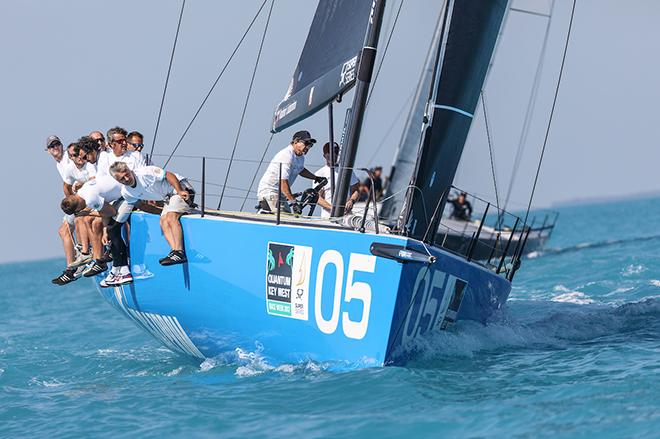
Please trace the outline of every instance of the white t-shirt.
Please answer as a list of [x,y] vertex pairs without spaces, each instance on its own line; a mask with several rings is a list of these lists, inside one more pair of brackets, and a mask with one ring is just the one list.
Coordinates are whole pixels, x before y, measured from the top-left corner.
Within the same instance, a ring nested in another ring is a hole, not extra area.
[[145,161],[141,153],[137,151],[133,151],[131,152],[127,151],[122,155],[118,157],[111,151],[104,151],[100,153],[97,163],[97,176],[105,175],[109,175],[109,169],[112,164],[119,161],[126,163],[130,170],[134,170],[145,165]]
[[62,180],[66,182],[66,170],[69,165],[69,164],[73,164],[71,160],[69,158],[66,150],[63,151],[62,159],[58,162],[56,164],[57,169],[62,179]]
[[[134,170],[136,185],[134,188],[126,185],[121,185],[121,193],[126,202],[130,204],[135,204],[139,200],[147,200],[162,201],[169,195],[175,193],[175,188],[166,180],[166,171],[156,166],[145,166]],[[175,174],[180,181],[183,177]]]
[[98,176],[96,178],[87,182],[78,190],[77,195],[82,197],[85,201],[88,208],[99,211],[103,206],[104,202],[110,203],[120,198],[122,185],[113,178],[109,176]]
[[78,168],[72,160],[69,165],[65,168],[63,177],[63,181],[68,184],[72,185],[77,182],[84,183],[96,176],[96,167],[93,163],[86,162],[82,168]]
[[[330,174],[331,170],[329,166],[326,165],[321,168],[315,172],[315,175],[321,177],[328,179],[327,185],[322,188],[319,192],[319,196],[321,197],[331,205],[332,205],[332,194],[330,182]],[[358,178],[352,170],[351,174],[350,185],[351,187],[359,182]],[[330,210],[323,208],[321,214],[322,218],[329,218],[331,214]],[[339,167],[335,167],[335,183],[337,184],[339,177]]]
[[288,145],[274,156],[259,183],[258,188],[258,194],[259,198],[274,194],[278,194],[279,180],[279,164],[282,163],[281,172],[281,178],[288,180],[290,186],[292,186],[296,178],[304,168],[304,155],[297,156],[294,152],[292,145]]

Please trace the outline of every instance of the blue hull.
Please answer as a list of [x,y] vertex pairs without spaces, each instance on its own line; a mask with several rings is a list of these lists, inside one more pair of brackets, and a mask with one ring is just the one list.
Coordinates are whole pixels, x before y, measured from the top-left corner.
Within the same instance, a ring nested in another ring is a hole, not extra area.
[[416,339],[430,331],[442,329],[456,319],[468,319],[486,322],[492,313],[504,304],[510,291],[510,283],[501,276],[433,246],[427,250],[438,259],[431,265],[418,262],[403,263],[370,253],[373,243],[401,246],[427,253],[419,242],[402,237],[304,225],[290,225],[216,216],[186,216],[182,220],[189,263],[162,268],[157,261],[170,250],[160,230],[158,216],[134,212],[130,244],[133,260],[142,259],[154,276],[123,287],[99,289],[104,297],[116,308],[171,349],[198,358],[213,357],[237,350],[259,351],[271,365],[304,361],[335,362],[352,367],[365,367],[404,363],[410,356]]

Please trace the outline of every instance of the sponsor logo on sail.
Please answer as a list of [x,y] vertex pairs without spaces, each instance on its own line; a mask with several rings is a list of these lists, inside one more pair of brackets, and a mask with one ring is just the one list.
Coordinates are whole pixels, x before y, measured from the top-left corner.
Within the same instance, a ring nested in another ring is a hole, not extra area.
[[278,121],[282,119],[295,110],[297,105],[297,101],[293,101],[284,107],[277,110],[275,116],[275,120]]
[[356,77],[357,55],[351,59],[343,64],[340,76],[339,86],[342,87],[347,85],[354,81]]

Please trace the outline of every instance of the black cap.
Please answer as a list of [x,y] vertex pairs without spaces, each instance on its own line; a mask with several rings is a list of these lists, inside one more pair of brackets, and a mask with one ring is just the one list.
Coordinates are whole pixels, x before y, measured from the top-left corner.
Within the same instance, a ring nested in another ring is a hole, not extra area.
[[311,134],[308,132],[310,131],[302,130],[295,133],[292,138],[292,142],[297,140],[300,141],[307,142],[316,143],[316,139],[312,139]]

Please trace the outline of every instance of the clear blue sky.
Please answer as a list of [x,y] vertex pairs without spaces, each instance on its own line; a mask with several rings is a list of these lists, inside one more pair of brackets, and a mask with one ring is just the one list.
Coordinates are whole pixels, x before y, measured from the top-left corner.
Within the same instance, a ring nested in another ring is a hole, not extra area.
[[[103,2],[83,0],[5,0],[0,3],[0,54],[2,58],[0,89],[0,118],[4,135],[5,174],[9,196],[0,215],[7,245],[0,255],[0,262],[51,257],[62,254],[56,232],[60,219],[61,184],[52,160],[43,150],[46,136],[56,133],[67,143],[94,129],[106,130],[115,124],[145,133],[150,146],[181,2],[169,0]],[[616,196],[660,189],[657,168],[660,158],[656,137],[660,95],[657,44],[660,39],[660,3],[652,0],[578,0],[572,38],[545,161],[535,201],[541,206],[581,197]],[[188,0],[156,149],[157,153],[169,153],[262,1],[220,2]],[[440,3],[436,0],[406,0],[368,112],[357,162],[361,165],[390,164],[406,116],[396,117],[416,84]],[[511,13],[486,90],[500,192],[506,188],[543,37],[544,19]],[[259,160],[268,137],[272,111],[285,92],[315,11],[315,1],[276,0],[275,6],[237,154],[240,159]],[[263,13],[179,150],[180,154],[229,157],[265,20]],[[527,200],[557,77],[572,2],[557,0],[538,108],[513,199],[522,204]],[[494,199],[483,117],[478,114],[469,139],[456,184]],[[277,136],[267,155],[268,159],[287,142],[293,129],[309,129],[321,141],[327,140],[327,113],[322,113]],[[240,187],[248,185],[254,172],[253,164],[240,162],[231,169],[230,185]],[[199,161],[180,158],[170,168],[193,177],[199,175]],[[209,163],[208,180],[222,183],[227,162],[215,161]],[[390,0],[383,35],[387,36],[398,0]],[[346,104],[336,108],[338,134]],[[308,162],[321,163],[313,150]],[[369,160],[382,143],[374,161]]]

